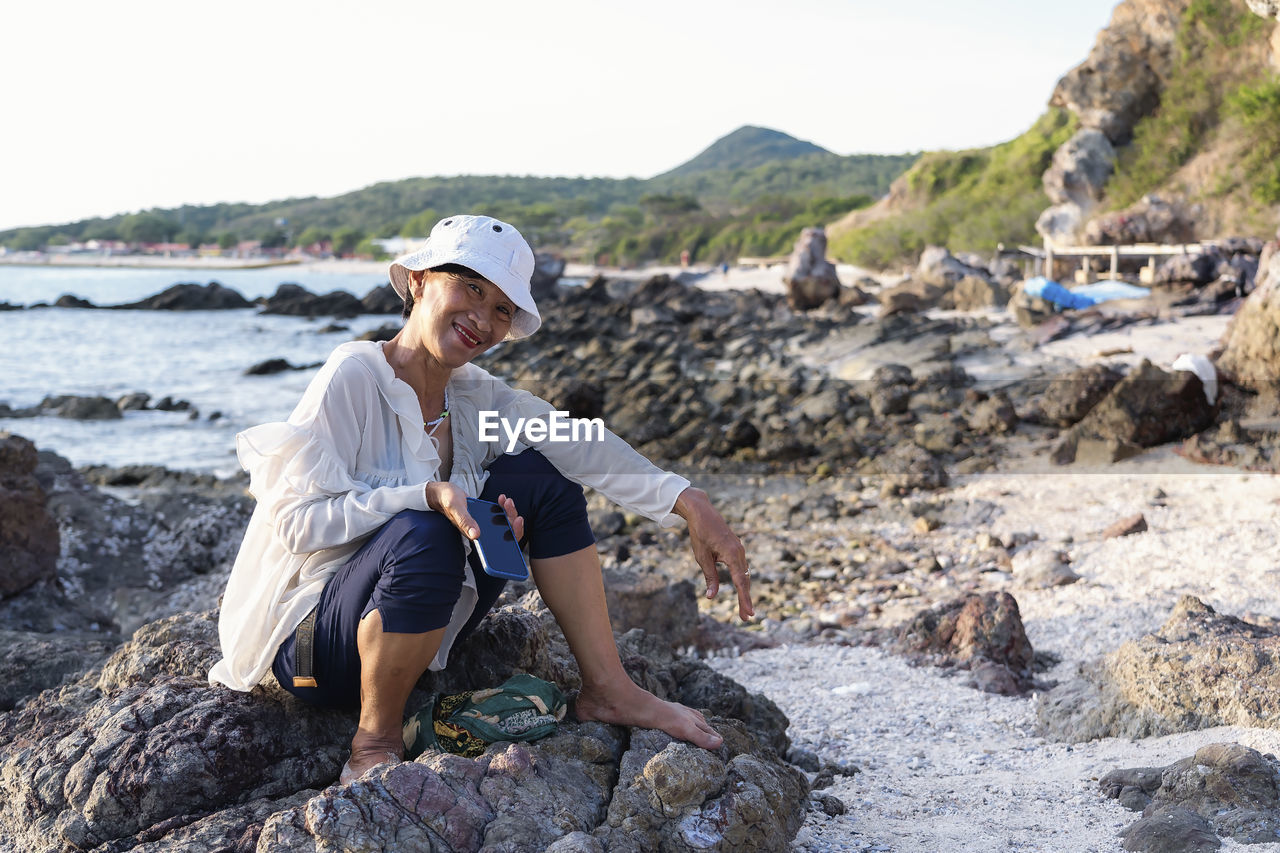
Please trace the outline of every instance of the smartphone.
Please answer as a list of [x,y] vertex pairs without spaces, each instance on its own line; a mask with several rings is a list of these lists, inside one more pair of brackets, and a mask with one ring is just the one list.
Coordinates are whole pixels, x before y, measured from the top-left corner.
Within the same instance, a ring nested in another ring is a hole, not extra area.
[[478,552],[483,570],[491,576],[513,580],[527,581],[529,574],[519,544],[509,523],[506,513],[501,506],[495,503],[475,498],[467,498],[468,510],[477,523],[480,531],[479,537],[471,542]]

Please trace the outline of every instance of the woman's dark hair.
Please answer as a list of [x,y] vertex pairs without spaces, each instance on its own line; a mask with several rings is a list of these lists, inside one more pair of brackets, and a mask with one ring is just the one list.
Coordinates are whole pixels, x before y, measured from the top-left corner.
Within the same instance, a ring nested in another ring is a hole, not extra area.
[[[483,280],[482,276],[469,268],[456,264],[447,264],[436,267],[430,268],[425,272],[440,272],[459,277],[472,279]],[[408,287],[403,298],[402,319],[406,319],[410,316],[414,303],[411,287]]]

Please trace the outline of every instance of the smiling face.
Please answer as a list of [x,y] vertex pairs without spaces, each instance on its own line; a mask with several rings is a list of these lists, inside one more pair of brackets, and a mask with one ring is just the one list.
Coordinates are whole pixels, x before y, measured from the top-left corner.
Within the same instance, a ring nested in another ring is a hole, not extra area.
[[505,338],[518,308],[497,286],[467,268],[452,266],[411,273],[410,285],[414,298],[414,306],[406,325],[415,325],[418,339],[440,365],[452,369],[467,363]]

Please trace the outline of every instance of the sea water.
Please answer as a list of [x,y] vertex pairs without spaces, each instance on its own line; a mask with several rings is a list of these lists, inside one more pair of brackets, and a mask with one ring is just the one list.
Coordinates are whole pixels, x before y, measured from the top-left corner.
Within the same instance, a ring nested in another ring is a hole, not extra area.
[[[125,412],[122,420],[82,421],[53,417],[0,419],[0,428],[22,435],[77,464],[156,464],[175,469],[230,474],[238,468],[234,453],[234,434],[252,425],[286,418],[317,369],[245,377],[245,369],[269,358],[284,358],[294,365],[321,363],[337,345],[399,318],[391,315],[364,316],[337,322],[348,330],[322,333],[321,328],[336,322],[330,316],[313,319],[259,314],[257,309],[188,312],[44,308],[0,312],[0,401],[15,408],[33,406],[51,394],[101,395],[114,400],[131,391],[150,394],[153,405],[165,396],[189,401],[200,413],[148,411]],[[291,269],[195,271],[0,266],[0,301],[22,304],[53,301],[66,292],[105,305],[136,301],[180,282],[218,281],[250,298],[271,294],[281,282],[295,282],[318,294],[344,289],[359,296],[386,282],[385,275],[317,273]]]

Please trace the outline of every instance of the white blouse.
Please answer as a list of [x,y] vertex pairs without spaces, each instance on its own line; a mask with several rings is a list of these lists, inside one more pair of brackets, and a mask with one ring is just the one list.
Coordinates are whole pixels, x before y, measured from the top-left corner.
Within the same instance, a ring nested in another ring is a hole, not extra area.
[[[351,342],[338,347],[315,377],[287,421],[256,426],[237,435],[237,454],[250,476],[249,490],[257,502],[222,599],[219,630],[223,658],[210,670],[209,681],[249,691],[267,674],[279,646],[318,602],[325,583],[370,534],[403,509],[427,510],[424,484],[440,479],[440,459],[435,442],[425,433],[417,394],[395,375],[378,342]],[[601,440],[569,442],[531,439],[525,432],[516,450],[534,447],[570,480],[594,488],[622,506],[670,528],[678,518],[670,511],[689,480],[658,468],[607,429]],[[503,454],[508,438],[498,429],[498,441],[480,442],[479,412],[494,411],[513,424],[520,418],[547,421],[554,409],[549,403],[527,392],[514,390],[479,367],[467,365],[453,372],[448,384],[453,463],[449,478],[469,496],[478,497],[488,477],[486,466]],[[470,567],[464,566],[467,580],[430,670],[443,669],[457,632],[472,614],[477,597]]]

